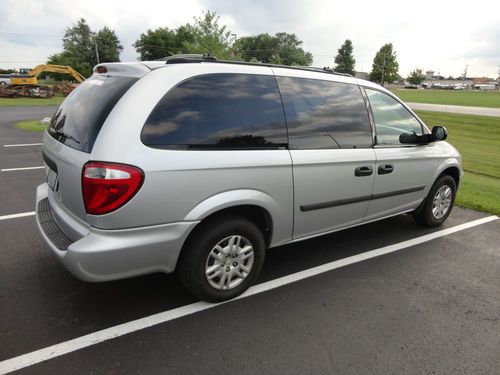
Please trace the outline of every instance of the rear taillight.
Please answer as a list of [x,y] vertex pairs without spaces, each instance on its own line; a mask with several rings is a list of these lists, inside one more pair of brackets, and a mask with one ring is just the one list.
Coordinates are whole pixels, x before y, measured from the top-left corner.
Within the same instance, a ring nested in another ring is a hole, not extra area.
[[99,215],[108,213],[113,211],[124,205],[135,195],[142,185],[144,178],[144,174],[141,169],[128,165],[100,162],[89,162],[83,166],[82,175],[82,192],[86,211],[88,214]]

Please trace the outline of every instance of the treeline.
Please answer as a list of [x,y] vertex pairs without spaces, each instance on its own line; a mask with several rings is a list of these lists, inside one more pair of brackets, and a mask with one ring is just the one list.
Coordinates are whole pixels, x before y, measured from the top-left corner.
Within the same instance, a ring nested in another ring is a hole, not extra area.
[[[195,17],[193,23],[187,23],[175,29],[164,27],[149,29],[140,35],[133,45],[142,60],[156,60],[170,55],[179,54],[198,53],[202,54],[209,53],[220,59],[252,61],[256,62],[303,66],[310,66],[313,61],[313,54],[301,48],[303,43],[295,33],[280,32],[273,35],[266,33],[238,38],[220,22],[220,18],[215,12],[207,11],[200,17]],[[92,67],[100,62],[118,62],[123,46],[113,30],[107,27],[96,32],[91,30],[85,19],[81,18],[76,24],[66,28],[63,40],[63,51],[49,57],[48,63],[71,66],[88,78],[92,73]],[[382,46],[374,58],[369,79],[375,82],[392,82],[402,79],[399,75],[399,64],[392,44],[388,43]],[[346,40],[338,50],[332,68],[340,73],[355,74],[355,59],[353,55],[353,46],[351,40]],[[414,80],[422,79],[422,71],[416,69],[408,78]]]

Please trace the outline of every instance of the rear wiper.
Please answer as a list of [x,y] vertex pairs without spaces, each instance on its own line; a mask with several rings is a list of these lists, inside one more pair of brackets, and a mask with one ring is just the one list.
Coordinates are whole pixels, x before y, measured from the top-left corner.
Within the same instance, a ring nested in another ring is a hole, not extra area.
[[63,132],[64,131],[56,130],[52,130],[52,131],[54,135],[62,137],[66,139],[69,139],[79,144],[81,142],[72,136]]

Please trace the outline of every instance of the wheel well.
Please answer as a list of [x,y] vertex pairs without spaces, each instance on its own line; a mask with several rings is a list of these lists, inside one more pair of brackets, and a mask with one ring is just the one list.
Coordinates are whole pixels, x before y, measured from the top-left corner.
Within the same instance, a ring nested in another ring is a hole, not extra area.
[[273,226],[271,217],[268,211],[261,207],[253,205],[241,205],[223,209],[212,214],[203,219],[199,225],[219,217],[229,215],[235,215],[243,217],[253,223],[259,228],[263,235],[266,246],[267,247],[271,244]]
[[[460,170],[456,167],[449,167],[443,171],[433,183],[434,184],[440,177],[444,175],[448,175],[452,177],[455,181],[457,189],[458,188],[460,180]],[[415,209],[415,213],[420,213],[426,202],[427,198],[428,197],[424,198],[421,204]]]
[[441,175],[448,175],[452,177],[455,181],[457,188],[458,188],[460,180],[460,172],[458,168],[456,167],[449,167],[442,172]]

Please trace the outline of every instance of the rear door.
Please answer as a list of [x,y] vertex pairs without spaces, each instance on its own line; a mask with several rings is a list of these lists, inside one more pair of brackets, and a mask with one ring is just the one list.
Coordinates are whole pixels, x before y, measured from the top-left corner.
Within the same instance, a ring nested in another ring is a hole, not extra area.
[[366,106],[358,86],[353,84],[316,79],[277,76],[286,114],[289,136],[290,151],[293,165],[294,191],[294,238],[299,238],[358,223],[364,218],[371,196],[374,179],[375,157],[372,147],[372,136]]
[[424,191],[429,183],[432,183],[432,178],[437,168],[439,161],[434,152],[434,145],[401,144],[399,138],[402,133],[410,133],[414,132],[418,135],[423,134],[424,128],[417,118],[398,101],[390,95],[378,90],[366,88],[366,92],[371,108],[375,125],[376,135],[375,152],[376,156],[375,181],[373,191],[373,198],[370,204],[365,220],[369,220],[389,215],[414,208],[419,204],[424,196]]
[[85,219],[86,215],[81,192],[81,179],[82,167],[90,158],[90,152],[105,120],[117,102],[130,87],[136,82],[137,78],[95,75],[82,83],[65,99],[52,118],[49,128],[44,135],[43,150],[43,156],[47,169],[47,181],[51,189],[50,194],[53,203],[62,205],[80,218]]

